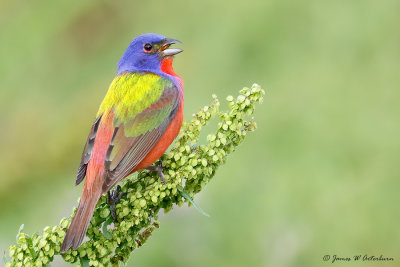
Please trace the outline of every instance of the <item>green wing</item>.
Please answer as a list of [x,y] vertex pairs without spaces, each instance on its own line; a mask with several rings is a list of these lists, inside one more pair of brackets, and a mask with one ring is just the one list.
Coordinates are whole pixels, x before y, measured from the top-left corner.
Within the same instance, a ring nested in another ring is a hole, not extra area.
[[[113,105],[114,115],[114,133],[106,155],[105,164],[105,168],[107,173],[105,182],[102,190],[107,191],[110,189],[123,178],[127,176],[146,156],[162,137],[165,131],[176,114],[179,106],[179,92],[177,87],[167,80],[155,75],[158,79],[151,79],[154,77],[143,77],[151,74],[142,74],[141,77],[137,78],[140,74],[133,75],[133,83],[129,80],[130,89],[116,105]],[[141,80],[146,78],[147,82]]]
[[131,172],[143,159],[160,139],[177,112],[179,104],[179,91],[170,81],[152,73],[127,73],[118,76],[114,79],[101,105],[95,122],[92,127],[86,142],[82,155],[81,160],[76,179],[76,184],[79,184],[85,178],[88,163],[92,156],[92,151],[97,135],[97,131],[99,127],[103,127],[101,118],[105,112],[112,112],[114,115],[113,126],[114,130],[112,141],[104,148],[107,152],[105,161],[106,177],[104,185],[104,191],[106,191]]

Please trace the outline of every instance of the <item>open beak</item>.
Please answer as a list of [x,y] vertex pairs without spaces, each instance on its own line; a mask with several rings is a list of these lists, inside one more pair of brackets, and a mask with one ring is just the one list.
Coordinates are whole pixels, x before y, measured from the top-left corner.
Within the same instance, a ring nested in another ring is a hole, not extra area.
[[182,52],[184,50],[177,48],[168,48],[173,44],[178,43],[182,43],[178,40],[169,38],[166,38],[163,43],[160,49],[159,50],[159,54],[163,57],[169,56],[173,56],[177,54]]

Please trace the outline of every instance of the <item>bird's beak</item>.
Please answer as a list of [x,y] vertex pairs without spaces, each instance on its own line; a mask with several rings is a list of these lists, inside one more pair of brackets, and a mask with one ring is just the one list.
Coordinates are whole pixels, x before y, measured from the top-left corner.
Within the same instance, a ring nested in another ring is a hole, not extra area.
[[159,54],[163,57],[169,56],[173,56],[177,54],[182,52],[184,50],[177,48],[170,48],[169,49],[170,45],[177,43],[182,43],[178,40],[169,38],[166,38],[163,42],[161,47],[159,51]]

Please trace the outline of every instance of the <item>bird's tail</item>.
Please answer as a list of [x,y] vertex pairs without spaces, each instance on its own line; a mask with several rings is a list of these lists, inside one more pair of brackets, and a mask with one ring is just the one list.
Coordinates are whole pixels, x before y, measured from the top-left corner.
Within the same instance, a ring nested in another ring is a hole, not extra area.
[[96,189],[92,188],[92,190],[87,190],[86,184],[76,213],[72,220],[69,228],[66,233],[66,235],[62,244],[60,252],[62,253],[66,252],[69,248],[76,249],[79,247],[83,240],[85,236],[91,219],[95,208],[98,201],[102,194],[101,188]]

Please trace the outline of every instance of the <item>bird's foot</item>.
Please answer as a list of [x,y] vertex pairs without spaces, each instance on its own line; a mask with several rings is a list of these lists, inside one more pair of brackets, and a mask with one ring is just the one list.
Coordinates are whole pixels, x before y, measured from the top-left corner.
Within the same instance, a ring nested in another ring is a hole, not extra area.
[[110,207],[112,217],[115,222],[117,221],[116,210],[115,212],[116,203],[127,193],[123,192],[120,192],[121,190],[120,184],[119,186],[118,184],[116,188],[117,189],[108,191],[107,195],[108,195],[107,201]]
[[153,166],[148,166],[146,169],[148,170],[157,172],[157,173],[159,176],[163,184],[166,184],[167,183],[164,176],[163,171],[163,170],[162,166],[159,166],[155,165]]

